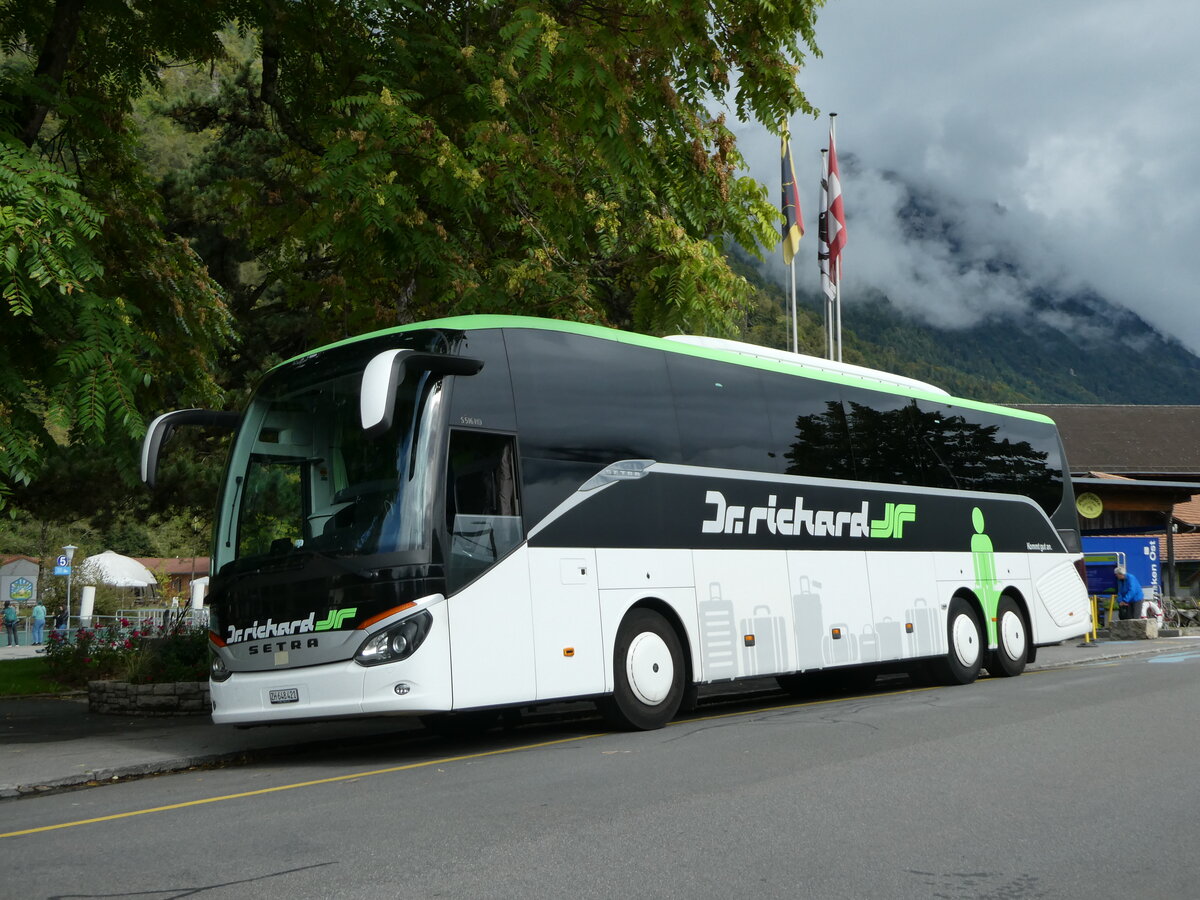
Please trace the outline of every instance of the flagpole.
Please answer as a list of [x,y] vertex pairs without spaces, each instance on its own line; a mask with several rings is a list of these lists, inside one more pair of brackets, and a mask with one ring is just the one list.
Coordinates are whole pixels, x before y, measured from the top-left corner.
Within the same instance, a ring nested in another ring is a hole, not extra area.
[[[841,273],[841,259],[839,253],[836,259],[831,259],[831,274],[834,278],[833,314],[834,324],[833,324],[830,359],[841,361],[841,299],[840,295]],[[834,148],[834,142],[837,113],[830,113],[830,146]]]
[[832,359],[831,348],[829,280],[827,235],[828,217],[827,178],[828,177],[827,150],[821,149],[821,172],[818,240],[818,260],[821,277],[821,290],[823,302],[823,317],[825,352],[826,358]]
[[788,311],[790,320],[790,347],[793,352],[799,353],[795,271],[795,256],[804,233],[804,228],[800,205],[800,200],[790,148],[790,134],[786,118],[780,122],[781,144],[781,172],[783,228],[783,255],[790,272],[790,298]]
[[831,331],[830,327],[831,317],[831,302],[829,296],[823,297],[823,317],[824,333],[825,355],[826,359],[832,359],[831,344]]
[[795,257],[789,265],[790,273],[790,307],[791,329],[791,344],[792,352],[799,353],[796,296]]
[[826,228],[828,252],[828,268],[833,290],[829,294],[831,305],[831,315],[830,360],[842,361],[841,287],[842,273],[841,257],[846,241],[845,219],[839,168],[836,158],[836,113],[830,113],[829,148],[825,171],[827,188]]
[[837,280],[835,284],[835,302],[836,324],[836,360],[842,362],[842,333],[841,310],[841,293],[840,289],[841,281],[841,262],[840,255],[836,265],[837,275]]

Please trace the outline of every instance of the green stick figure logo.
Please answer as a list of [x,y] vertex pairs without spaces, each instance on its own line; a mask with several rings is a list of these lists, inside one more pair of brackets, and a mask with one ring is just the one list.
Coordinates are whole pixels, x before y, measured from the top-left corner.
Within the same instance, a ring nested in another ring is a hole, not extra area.
[[972,520],[975,532],[971,538],[971,548],[977,595],[983,606],[988,646],[995,646],[997,642],[996,618],[1000,592],[997,586],[995,556],[992,541],[984,532],[985,522],[983,512],[976,506],[972,511]]

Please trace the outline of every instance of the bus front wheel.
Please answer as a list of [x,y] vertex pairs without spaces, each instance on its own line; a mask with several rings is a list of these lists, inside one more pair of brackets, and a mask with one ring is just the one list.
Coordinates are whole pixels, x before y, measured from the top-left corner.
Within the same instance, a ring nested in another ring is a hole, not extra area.
[[984,649],[982,630],[978,614],[968,601],[956,596],[951,602],[947,621],[948,651],[945,657],[935,662],[932,668],[932,673],[937,681],[945,685],[970,684],[976,680],[982,668]]
[[1024,619],[1016,602],[1009,596],[1005,595],[1000,598],[997,611],[997,633],[998,645],[997,650],[990,654],[987,668],[992,676],[1007,677],[1019,675],[1023,672],[1028,661],[1029,650],[1028,635]]
[[600,703],[601,710],[611,725],[624,730],[651,730],[661,728],[674,718],[679,709],[685,693],[685,666],[680,642],[673,628],[660,614],[648,609],[635,609],[626,615],[618,630],[613,657],[614,692]]

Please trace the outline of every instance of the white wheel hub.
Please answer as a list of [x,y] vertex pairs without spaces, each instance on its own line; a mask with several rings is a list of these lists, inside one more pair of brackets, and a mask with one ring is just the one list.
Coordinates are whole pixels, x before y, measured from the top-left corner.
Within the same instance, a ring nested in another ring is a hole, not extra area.
[[978,630],[970,616],[963,614],[957,616],[954,621],[951,630],[952,651],[961,665],[969,669],[973,667],[979,658],[980,651]]
[[664,701],[669,694],[674,678],[673,664],[669,648],[660,636],[652,632],[642,632],[633,638],[629,646],[626,657],[626,673],[628,682],[635,697],[645,705],[654,706]]
[[999,624],[999,639],[1001,648],[1007,657],[1015,661],[1021,658],[1025,651],[1026,639],[1024,624],[1020,616],[1009,609],[1003,616]]

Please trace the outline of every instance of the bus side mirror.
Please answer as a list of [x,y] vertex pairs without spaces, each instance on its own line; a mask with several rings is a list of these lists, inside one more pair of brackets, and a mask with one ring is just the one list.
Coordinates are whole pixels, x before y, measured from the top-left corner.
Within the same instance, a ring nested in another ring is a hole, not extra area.
[[239,413],[214,411],[195,408],[167,412],[155,418],[148,427],[143,441],[140,472],[141,480],[151,488],[155,487],[157,464],[162,444],[171,434],[177,425],[207,426],[235,432],[241,417]]
[[397,389],[402,382],[406,369],[426,371],[440,375],[474,375],[482,369],[484,361],[472,358],[414,351],[405,349],[394,349],[381,352],[371,359],[364,369],[360,391],[360,421],[366,437],[376,437],[391,429]]

